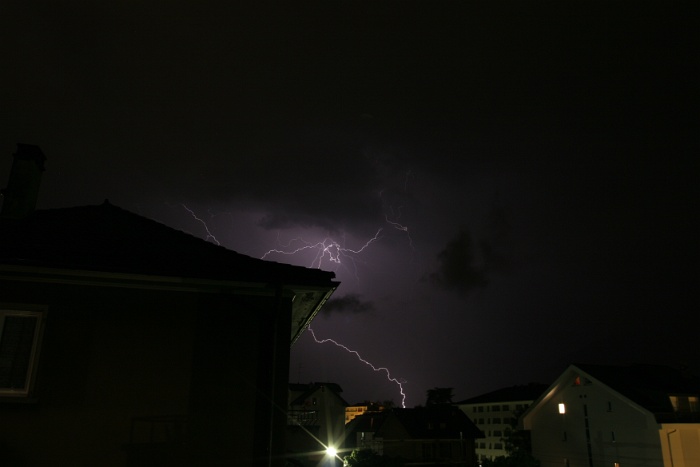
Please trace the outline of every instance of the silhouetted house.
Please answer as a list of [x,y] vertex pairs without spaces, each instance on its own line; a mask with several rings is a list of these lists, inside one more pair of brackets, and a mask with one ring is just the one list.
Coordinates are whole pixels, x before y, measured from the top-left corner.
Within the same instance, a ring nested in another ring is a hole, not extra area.
[[700,465],[700,384],[697,379],[678,370],[663,366],[642,365],[626,366],[585,365],[577,364],[569,367],[528,410],[522,417],[524,427],[531,431],[533,455],[540,460],[542,467],[566,466],[571,467],[607,466],[616,467],[689,467]]
[[325,448],[330,447],[338,449],[344,438],[344,416],[347,403],[341,396],[342,389],[338,384],[318,382],[307,384],[289,384],[289,393],[288,423],[287,432],[287,456],[309,465],[317,465],[326,455]]
[[[332,273],[259,260],[222,248],[110,204],[34,211],[21,202],[22,190],[39,184],[11,179],[0,223],[0,466],[74,465],[79,466],[171,465],[192,466],[223,465],[249,466],[283,465],[290,347],[336,288]],[[12,176],[33,178],[40,175],[43,155],[37,147],[19,147]]]
[[363,401],[362,402],[347,406],[345,412],[345,423],[347,424],[355,418],[365,413],[372,412],[379,412],[389,408],[382,403],[378,402]]
[[[532,383],[527,385],[520,385],[503,388],[480,395],[455,403],[474,423],[484,434],[484,438],[477,441],[476,452],[478,460],[493,460],[498,457],[508,456],[507,445],[509,435],[517,426],[519,417],[547,388],[545,384]],[[519,440],[528,445],[527,433],[519,433]],[[529,445],[521,447],[529,450]]]
[[361,449],[370,449],[381,455],[393,458],[401,458],[407,461],[405,465],[460,466],[476,466],[475,439],[483,437],[483,434],[459,408],[451,405],[434,405],[434,406],[387,410],[380,412],[366,413],[355,418],[346,425],[346,450]]

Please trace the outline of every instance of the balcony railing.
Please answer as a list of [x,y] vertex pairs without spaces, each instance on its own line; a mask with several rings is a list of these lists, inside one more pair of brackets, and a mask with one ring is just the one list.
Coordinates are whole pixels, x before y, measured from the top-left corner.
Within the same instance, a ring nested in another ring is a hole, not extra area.
[[287,425],[297,425],[306,427],[310,426],[314,426],[318,425],[318,411],[312,410],[289,410],[287,413]]

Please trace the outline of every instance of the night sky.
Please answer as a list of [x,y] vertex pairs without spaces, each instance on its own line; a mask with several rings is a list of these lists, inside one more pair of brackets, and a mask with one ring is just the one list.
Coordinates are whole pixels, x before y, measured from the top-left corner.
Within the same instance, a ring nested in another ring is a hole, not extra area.
[[[697,11],[675,2],[570,2],[380,1],[268,2],[206,1],[10,1],[0,6],[0,184],[5,185],[17,143],[38,144],[48,158],[38,208],[99,204],[104,200],[250,256],[335,271],[342,284],[311,326],[319,339],[334,338],[403,382],[407,407],[424,403],[427,388],[454,387],[455,401],[514,384],[550,383],[571,363],[660,363],[700,370],[699,243],[698,23]],[[342,385],[347,402],[391,399],[401,404],[398,386],[333,344],[317,344],[307,331],[292,349],[291,382],[331,381]],[[274,249],[287,252],[306,245],[298,254],[266,253]]]

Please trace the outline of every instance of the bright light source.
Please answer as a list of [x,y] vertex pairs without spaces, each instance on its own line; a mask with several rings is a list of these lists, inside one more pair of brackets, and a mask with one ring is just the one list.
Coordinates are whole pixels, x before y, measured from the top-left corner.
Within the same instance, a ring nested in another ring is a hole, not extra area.
[[337,453],[337,451],[334,447],[330,446],[326,448],[326,453],[328,456],[335,457]]
[[560,414],[565,414],[566,410],[565,408],[565,404],[563,403],[559,403],[558,406],[558,410]]

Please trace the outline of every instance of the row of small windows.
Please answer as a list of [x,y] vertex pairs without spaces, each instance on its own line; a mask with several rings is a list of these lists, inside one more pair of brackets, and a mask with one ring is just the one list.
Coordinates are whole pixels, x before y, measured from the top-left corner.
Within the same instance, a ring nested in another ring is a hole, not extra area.
[[475,443],[478,444],[474,447],[481,449],[495,449],[500,450],[504,449],[503,444],[504,443],[491,443],[481,442],[479,443]]
[[[671,404],[674,412],[678,413],[695,412],[700,412],[700,396],[674,395],[670,395],[669,398]],[[566,414],[566,403],[558,403],[557,407],[560,414]],[[613,407],[612,402],[608,400],[606,407],[606,412],[613,412]]]
[[514,418],[505,417],[505,418],[480,418],[472,420],[478,425],[491,424],[500,424],[513,425],[518,421]]
[[[504,411],[506,412],[511,410],[511,405],[507,404],[495,404],[497,405],[475,406],[472,409],[472,413],[495,412],[500,412]],[[515,411],[521,411],[529,407],[529,404],[515,404]]]

